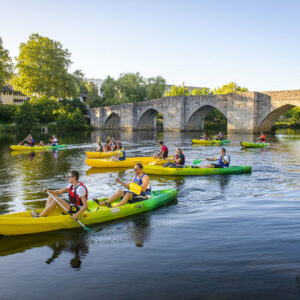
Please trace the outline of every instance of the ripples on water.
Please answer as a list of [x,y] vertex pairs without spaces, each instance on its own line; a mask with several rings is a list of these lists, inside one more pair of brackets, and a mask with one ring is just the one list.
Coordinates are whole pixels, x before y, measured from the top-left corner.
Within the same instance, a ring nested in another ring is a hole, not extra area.
[[[93,226],[96,233],[90,234],[80,230],[68,230],[18,237],[3,237],[0,241],[0,268],[2,272],[0,299],[33,298],[43,294],[61,298],[95,299],[101,297],[105,299],[168,299],[172,297],[185,299],[214,298],[220,299],[271,298],[296,298],[300,296],[300,259],[298,253],[300,242],[300,186],[299,182],[300,132],[288,135],[283,131],[275,136],[269,136],[272,146],[268,149],[241,149],[238,142],[242,139],[251,141],[254,137],[250,135],[230,135],[231,144],[226,147],[231,157],[231,165],[253,165],[253,174],[197,177],[163,176],[150,176],[153,189],[175,187],[179,191],[177,200],[156,210],[124,219]],[[111,175],[130,182],[134,172],[129,169],[92,170],[84,164],[85,151],[93,149],[99,136],[103,138],[110,133],[93,132],[60,137],[61,143],[68,144],[68,148],[54,152],[50,151],[11,155],[7,145],[17,143],[16,136],[0,136],[0,214],[40,208],[45,204],[45,195],[39,191],[44,187],[55,189],[65,186],[68,169],[79,169],[82,180],[88,186],[90,196],[108,196],[121,186],[112,183]],[[157,140],[164,138],[172,153],[177,146],[181,146],[190,164],[194,159],[218,156],[219,147],[192,146],[190,140],[199,134],[193,133],[113,132],[114,138],[120,138],[129,156],[149,156],[158,150]]]

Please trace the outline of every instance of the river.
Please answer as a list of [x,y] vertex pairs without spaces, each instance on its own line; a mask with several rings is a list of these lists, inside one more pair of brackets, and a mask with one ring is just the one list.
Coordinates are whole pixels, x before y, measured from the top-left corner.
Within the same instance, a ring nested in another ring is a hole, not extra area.
[[[174,187],[179,191],[177,200],[166,206],[153,211],[109,223],[92,226],[96,233],[90,233],[77,229],[14,237],[1,237],[0,242],[0,266],[1,274],[0,299],[100,299],[291,299],[300,298],[300,130],[279,130],[276,135],[267,135],[272,147],[265,149],[254,149],[242,150],[239,144],[240,140],[254,141],[255,136],[245,134],[229,134],[230,145],[226,146],[232,165],[249,165],[254,168],[251,174],[198,177],[150,176],[153,190]],[[96,131],[89,133],[75,133],[59,135],[60,143],[68,144],[67,148],[55,152],[51,151],[11,155],[8,145],[17,143],[22,137],[11,134],[0,134],[0,215],[44,207],[46,196],[41,192],[41,188],[57,189],[65,186],[67,173],[72,168],[80,171],[81,179],[88,187],[90,196],[108,196],[121,186],[112,183],[110,174],[129,182],[133,176],[133,170],[90,170],[84,161],[86,150],[95,149],[97,138],[113,134],[115,138],[120,138],[129,156],[149,156],[158,151],[158,140],[163,139],[173,153],[175,147],[182,147],[188,163],[195,159],[218,155],[219,147],[213,146],[207,147],[191,145],[191,138],[197,138],[200,133],[144,132],[111,132]]]

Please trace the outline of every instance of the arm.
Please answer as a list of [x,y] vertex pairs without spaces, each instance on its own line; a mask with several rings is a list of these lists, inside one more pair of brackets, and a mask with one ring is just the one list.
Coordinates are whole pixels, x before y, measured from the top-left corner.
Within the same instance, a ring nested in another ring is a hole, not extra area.
[[219,159],[220,158],[206,158],[207,161],[215,161]]
[[78,219],[79,215],[85,211],[88,207],[88,205],[87,200],[85,196],[83,196],[80,198],[83,204],[82,208],[75,214],[74,213],[71,217],[76,220]]
[[114,180],[118,183],[119,183],[126,188],[129,189],[129,184],[131,183],[128,183],[128,184],[122,181],[118,178],[117,178]]
[[225,156],[222,156],[222,160],[224,164],[228,164],[229,162],[226,161],[224,157]]
[[142,192],[145,192],[147,188],[149,185],[149,178],[148,176],[144,176],[142,180],[142,186],[141,188]]
[[58,190],[53,190],[51,191],[47,189],[43,189],[43,193],[44,192],[50,191],[48,192],[54,195],[60,195],[68,191],[68,189],[66,186],[65,188]]

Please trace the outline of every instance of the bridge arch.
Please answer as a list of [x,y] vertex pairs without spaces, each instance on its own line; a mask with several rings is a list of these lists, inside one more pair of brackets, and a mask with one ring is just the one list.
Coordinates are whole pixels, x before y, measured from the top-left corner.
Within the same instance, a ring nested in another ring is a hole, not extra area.
[[185,130],[189,131],[193,131],[204,130],[204,122],[207,115],[215,109],[219,110],[227,119],[227,115],[219,108],[218,107],[206,104],[200,107],[192,113],[185,126]]
[[286,104],[282,106],[275,109],[264,118],[263,120],[258,126],[257,130],[260,131],[271,132],[273,127],[278,119],[279,119],[279,117],[289,110],[297,106],[295,105],[290,104]]
[[120,116],[114,112],[110,114],[107,118],[104,125],[104,128],[108,129],[115,128],[120,128]]
[[142,130],[151,130],[156,129],[156,121],[159,111],[153,108],[149,108],[142,114],[138,121],[137,125],[137,129]]

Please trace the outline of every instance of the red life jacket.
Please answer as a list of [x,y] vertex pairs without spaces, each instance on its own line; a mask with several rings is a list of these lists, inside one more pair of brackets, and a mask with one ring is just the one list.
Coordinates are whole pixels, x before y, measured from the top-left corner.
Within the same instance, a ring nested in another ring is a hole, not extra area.
[[73,187],[74,186],[70,186],[68,193],[69,197],[69,200],[72,205],[81,206],[83,206],[82,200],[80,198],[76,193],[76,189],[80,186],[83,186],[85,188],[86,192],[86,200],[88,200],[88,191],[85,185],[81,182],[78,183],[80,184],[76,186],[74,190]]
[[[182,152],[183,157],[182,157],[180,162],[178,163],[174,163],[178,166],[183,166],[185,163],[185,156]],[[179,159],[179,155],[175,155],[176,160]]]
[[261,138],[261,142],[263,143],[266,142],[266,138],[265,135],[263,135],[259,138]]

